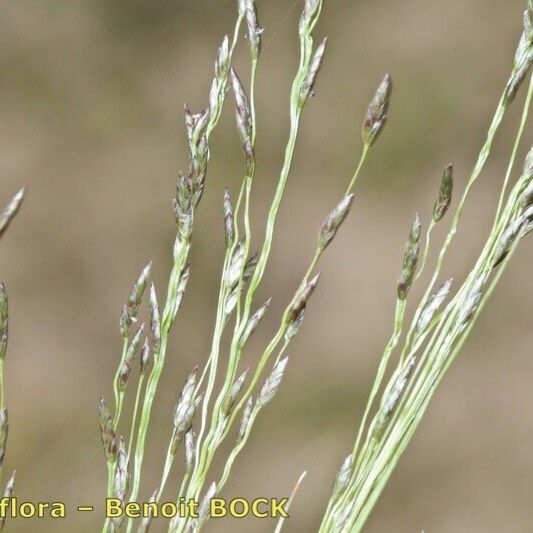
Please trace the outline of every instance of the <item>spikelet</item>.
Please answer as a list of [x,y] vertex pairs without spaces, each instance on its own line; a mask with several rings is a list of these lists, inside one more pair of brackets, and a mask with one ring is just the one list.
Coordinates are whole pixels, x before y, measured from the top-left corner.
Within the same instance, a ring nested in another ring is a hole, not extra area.
[[392,80],[389,74],[386,74],[382,80],[375,93],[373,98],[368,107],[363,124],[362,133],[363,142],[365,146],[370,147],[374,144],[384,127],[386,122],[392,88]]
[[436,222],[440,221],[446,213],[450,205],[452,199],[453,185],[453,165],[449,164],[445,169],[442,175],[438,196],[434,206],[433,215],[433,220]]
[[403,269],[398,283],[397,290],[398,298],[404,301],[413,281],[418,261],[420,249],[420,237],[421,229],[420,218],[417,212],[413,221],[408,239],[405,246],[403,260]]

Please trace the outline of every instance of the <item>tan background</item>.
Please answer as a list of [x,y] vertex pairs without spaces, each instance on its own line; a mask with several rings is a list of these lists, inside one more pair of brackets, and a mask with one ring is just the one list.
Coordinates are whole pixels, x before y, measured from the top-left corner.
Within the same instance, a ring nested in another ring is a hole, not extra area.
[[[168,270],[173,227],[170,205],[177,169],[186,165],[181,107],[185,100],[196,110],[205,103],[215,51],[223,34],[233,29],[234,0],[47,0],[7,0],[0,6],[0,197],[2,205],[22,184],[28,187],[27,203],[1,245],[0,272],[11,297],[11,339],[7,363],[7,398],[10,411],[10,431],[6,469],[18,470],[17,495],[23,500],[65,500],[72,510],[65,522],[10,522],[11,531],[97,531],[101,523],[97,514],[78,516],[74,506],[102,501],[106,473],[99,440],[95,405],[101,394],[111,398],[110,386],[119,351],[118,312],[131,283],[147,259],[154,259],[154,276],[162,294]],[[314,99],[306,109],[293,172],[279,220],[277,237],[261,295],[275,297],[269,318],[247,355],[253,359],[272,331],[313,250],[317,226],[344,189],[360,147],[360,124],[368,99],[385,71],[396,81],[390,121],[361,176],[354,211],[322,264],[323,277],[300,336],[289,349],[293,357],[279,396],[262,415],[249,445],[237,464],[226,495],[287,495],[302,469],[310,471],[295,504],[288,531],[315,531],[329,493],[334,472],[353,442],[355,430],[383,346],[391,330],[395,285],[408,226],[415,209],[429,219],[441,168],[453,160],[458,192],[466,181],[508,72],[521,27],[524,0],[329,0],[316,34],[330,36],[328,55]],[[425,419],[366,528],[373,532],[531,531],[533,527],[533,421],[532,244],[529,238],[520,248],[473,335],[438,392]],[[192,280],[173,336],[152,425],[143,497],[148,497],[159,474],[175,397],[188,369],[207,356],[223,242],[219,200],[226,184],[235,191],[242,169],[230,107],[212,140],[212,160],[205,197],[200,208],[192,257]],[[258,1],[266,41],[258,81],[258,172],[254,200],[255,247],[259,246],[265,211],[273,190],[287,132],[287,95],[297,58],[296,24],[299,8],[290,0]],[[446,264],[445,275],[461,276],[478,252],[494,207],[516,123],[518,104],[497,139],[493,155],[467,207],[461,233]],[[273,522],[212,521],[210,531],[272,531]],[[237,65],[244,74],[247,68],[245,45],[241,45]],[[173,497],[179,477],[174,473],[167,496]]]

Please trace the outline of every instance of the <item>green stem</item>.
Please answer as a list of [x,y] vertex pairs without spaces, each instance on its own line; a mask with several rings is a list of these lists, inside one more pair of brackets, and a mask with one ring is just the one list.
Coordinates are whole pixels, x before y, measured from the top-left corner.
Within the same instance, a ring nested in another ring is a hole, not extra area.
[[113,385],[114,389],[115,405],[115,411],[113,419],[113,428],[116,432],[121,414],[123,405],[124,391],[120,390],[119,384],[120,378],[120,374],[126,355],[128,348],[129,337],[124,337],[121,358],[114,377]]
[[[157,354],[154,353],[154,363],[147,382],[136,441],[134,463],[130,501],[136,501],[139,492],[142,466],[145,450],[146,439],[151,415],[151,411],[158,385],[164,365],[169,333],[174,316],[177,291],[181,275],[185,266],[190,247],[190,242],[184,242],[178,251],[170,277],[166,302],[162,316],[161,327],[161,343]],[[133,523],[129,518],[127,529],[128,533],[131,531]]]
[[352,192],[358,177],[365,161],[369,151],[370,145],[364,144],[361,156],[360,157],[359,162],[354,173],[345,193],[345,197]]
[[[372,437],[371,431],[369,428],[365,442],[358,456],[359,449],[370,412],[382,384],[391,354],[392,354],[398,342],[402,332],[405,313],[406,303],[405,299],[397,299],[394,320],[393,332],[386,346],[380,361],[376,377],[371,390],[359,428],[357,436],[352,453],[354,464],[354,471],[357,471],[365,457]],[[335,514],[336,510],[342,507],[345,502],[345,498],[341,496],[337,501],[330,500],[325,515]],[[321,531],[328,531],[321,528]]]
[[144,373],[141,373],[139,379],[136,394],[133,413],[132,418],[131,426],[130,435],[128,442],[128,455],[127,464],[129,464],[130,458],[134,443],[134,438],[136,423],[141,394],[145,376]]
[[406,300],[397,298],[393,332],[387,344],[379,364],[376,378],[372,387],[362,420],[359,431],[352,453],[355,458],[358,451],[366,423],[368,417],[375,399],[380,389],[390,357],[394,350],[397,344],[402,332],[406,306]]
[[175,456],[172,449],[173,447],[174,433],[172,433],[168,447],[165,461],[164,465],[163,472],[159,487],[157,492],[155,501],[159,502],[160,499],[167,482],[169,474],[173,464]]
[[515,160],[527,121],[531,101],[533,93],[533,74],[530,78],[530,80],[519,127],[514,143],[511,156],[507,168],[501,192],[499,199],[495,217],[495,224],[498,219],[505,196],[505,192],[511,175]]
[[415,281],[420,277],[424,270],[426,264],[430,246],[431,233],[436,224],[434,219],[432,217],[430,224],[426,233],[425,245],[421,263],[417,273],[415,277]]

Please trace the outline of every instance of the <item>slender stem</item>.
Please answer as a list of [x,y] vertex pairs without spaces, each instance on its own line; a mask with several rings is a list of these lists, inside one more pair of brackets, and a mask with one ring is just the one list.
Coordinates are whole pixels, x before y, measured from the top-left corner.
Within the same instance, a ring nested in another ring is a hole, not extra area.
[[171,436],[167,451],[163,472],[159,487],[157,492],[155,501],[159,502],[167,481],[172,465],[174,461],[175,455],[172,450],[173,446],[174,432]]
[[[402,332],[406,306],[406,299],[397,299],[394,320],[393,332],[385,348],[379,364],[377,374],[370,393],[352,452],[355,464],[354,471],[357,471],[365,457],[365,452],[372,437],[372,433],[370,429],[368,430],[366,440],[358,456],[359,448],[373,404],[381,387],[383,381],[390,357],[394,350],[398,342]],[[346,499],[341,497],[337,502],[329,501],[325,517],[329,515],[332,509],[336,509],[341,508]]]
[[[300,476],[295,486],[292,491],[285,507],[285,510],[288,511],[295,497],[297,492],[307,473],[305,470]],[[274,533],[280,533],[287,517],[280,517],[276,526]]]
[[[160,348],[157,354],[154,354],[154,363],[147,382],[137,435],[130,501],[136,501],[140,486],[140,476],[144,455],[147,432],[150,420],[151,412],[152,407],[161,374],[164,366],[169,333],[172,323],[177,289],[181,274],[183,271],[190,247],[190,242],[185,242],[181,247],[175,261],[170,278],[166,303],[162,314],[161,331],[161,341]],[[131,530],[131,520],[128,523],[128,530]]]
[[360,157],[359,162],[354,173],[352,178],[347,188],[345,195],[347,195],[352,192],[358,177],[365,161],[369,151],[370,145],[364,144],[361,156]]
[[420,277],[424,270],[426,263],[430,247],[430,243],[431,235],[432,231],[436,224],[434,219],[432,218],[426,233],[426,236],[424,249],[421,263],[417,273],[415,277],[415,281]]
[[531,101],[533,93],[533,74],[530,78],[530,81],[518,131],[514,143],[510,159],[507,168],[495,216],[495,223],[498,220],[505,196],[505,192],[511,175],[515,160],[527,121]]
[[220,347],[220,343],[223,327],[225,298],[226,294],[224,276],[221,281],[221,294],[218,305],[217,320],[215,325],[211,351],[210,358],[210,365],[206,392],[202,404],[201,425],[198,437],[196,449],[196,457],[195,468],[199,463],[201,444],[206,425],[208,410],[208,405],[214,386],[217,374],[218,362]]
[[113,385],[114,389],[115,405],[115,410],[113,420],[113,427],[116,432],[123,407],[124,391],[119,389],[120,374],[127,352],[129,339],[126,335],[123,340],[123,344],[121,358],[114,377]]
[[138,383],[137,388],[133,412],[130,432],[130,436],[128,442],[128,455],[127,464],[129,464],[130,459],[134,444],[134,439],[136,423],[141,394],[145,376],[144,371],[140,375]]
[[356,441],[352,453],[355,458],[356,456],[368,417],[375,399],[382,383],[390,357],[397,344],[403,328],[403,323],[406,305],[406,300],[397,299],[393,332],[388,342],[381,358],[376,377],[370,393],[361,423]]

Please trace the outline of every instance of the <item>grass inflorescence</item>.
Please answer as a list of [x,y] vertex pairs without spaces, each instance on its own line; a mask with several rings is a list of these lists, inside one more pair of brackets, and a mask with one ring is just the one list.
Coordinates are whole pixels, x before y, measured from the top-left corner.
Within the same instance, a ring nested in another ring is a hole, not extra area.
[[[496,209],[494,221],[481,252],[462,284],[450,279],[435,289],[449,247],[456,234],[470,190],[483,171],[495,137],[506,113],[513,101],[533,62],[533,2],[529,1],[524,17],[523,31],[517,48],[511,73],[498,105],[479,156],[454,213],[449,231],[440,250],[430,282],[416,308],[409,326],[405,324],[405,308],[409,289],[426,265],[432,228],[443,219],[451,204],[453,185],[453,169],[451,165],[445,167],[427,233],[420,269],[415,276],[420,252],[420,225],[417,215],[407,241],[398,288],[398,299],[393,334],[383,354],[352,452],[346,458],[339,469],[333,491],[319,531],[361,531],[394,468],[417,428],[437,387],[463,345],[521,239],[533,228],[533,147],[529,152],[511,191],[507,192],[528,114],[533,88],[533,80],[529,85],[520,122]],[[450,295],[453,284],[457,287],[454,296]],[[397,358],[391,358],[398,347]],[[398,346],[404,332],[403,345]]]
[[[4,367],[8,342],[8,325],[9,321],[8,310],[8,297],[5,284],[0,281],[0,475],[2,470],[2,466],[5,458],[9,426],[8,419],[8,410],[5,404],[5,396]],[[24,197],[24,189],[21,189],[10,201],[0,214],[0,240],[2,238],[21,207]],[[15,476],[14,471],[6,484],[3,493],[3,497],[11,497],[14,488]],[[0,530],[3,530],[5,523],[5,518],[3,515],[0,519]]]
[[[142,272],[130,291],[119,321],[122,340],[122,352],[114,380],[114,408],[111,412],[102,398],[99,408],[101,432],[108,469],[108,495],[135,502],[139,494],[146,441],[154,399],[163,370],[170,330],[178,312],[190,272],[188,261],[197,209],[204,190],[210,153],[209,144],[211,133],[218,123],[228,87],[234,94],[237,136],[243,152],[243,180],[236,196],[226,190],[222,201],[225,248],[211,348],[207,362],[193,369],[186,380],[177,401],[159,487],[153,492],[152,501],[159,501],[181,447],[184,453],[185,469],[176,497],[204,501],[207,495],[219,494],[229,478],[234,462],[248,440],[259,413],[275,396],[289,361],[285,351],[301,326],[310,300],[320,278],[317,265],[350,211],[353,201],[353,188],[367,154],[385,124],[391,89],[391,77],[385,77],[369,107],[364,123],[365,140],[361,159],[344,195],[324,220],[318,231],[316,248],[307,270],[282,314],[276,333],[264,349],[255,368],[246,368],[245,351],[248,342],[269,309],[270,299],[257,303],[256,298],[271,251],[279,209],[289,177],[301,115],[313,94],[326,49],[326,38],[315,47],[312,34],[322,8],[322,0],[309,0],[305,2],[299,25],[300,59],[290,95],[290,129],[283,163],[266,221],[266,229],[259,252],[252,252],[250,201],[255,173],[255,141],[257,129],[255,113],[255,80],[261,54],[261,32],[255,4],[252,0],[241,0],[238,4],[238,17],[232,38],[224,37],[215,64],[215,73],[207,107],[195,114],[185,105],[185,118],[190,157],[189,170],[179,175],[174,206],[176,237],[166,299],[161,307],[154,284],[149,282],[151,262]],[[245,24],[250,56],[249,90],[231,63],[242,24]],[[134,364],[139,366],[132,420],[122,420],[125,393],[132,380]],[[213,461],[221,445],[233,433],[234,441],[221,475],[214,480]],[[171,531],[198,530],[208,517],[200,513],[199,517],[174,518],[169,525]],[[150,329],[136,323],[139,309],[146,291],[149,295]],[[121,519],[105,521],[104,530],[133,530],[133,520]],[[229,330],[229,349],[223,353],[222,335]],[[144,520],[139,527],[147,529],[150,520]]]
[[[236,460],[247,443],[259,413],[275,397],[291,359],[286,350],[303,323],[311,298],[320,280],[319,263],[353,206],[355,183],[366,160],[386,124],[392,93],[392,79],[385,74],[363,115],[361,154],[353,175],[347,181],[346,190],[318,229],[317,241],[307,269],[281,315],[276,332],[251,367],[246,357],[247,344],[269,309],[270,300],[257,301],[276,232],[278,214],[291,171],[301,116],[311,99],[325,57],[327,40],[315,44],[313,34],[323,6],[323,0],[305,0],[298,28],[300,57],[289,98],[290,125],[284,156],[258,252],[252,250],[251,200],[256,169],[255,149],[257,129],[255,102],[256,76],[261,56],[262,33],[254,0],[239,0],[233,36],[223,38],[215,63],[215,72],[206,107],[195,114],[185,105],[185,121],[190,160],[187,169],[178,176],[173,208],[176,225],[171,267],[165,298],[151,280],[152,262],[143,269],[131,289],[118,320],[123,347],[113,382],[114,404],[110,409],[103,398],[98,406],[101,435],[108,470],[107,497],[117,497],[126,502],[139,499],[153,406],[165,364],[170,334],[195,265],[188,264],[195,223],[208,175],[211,133],[218,125],[228,91],[233,93],[238,141],[242,148],[243,176],[238,192],[223,191],[221,223],[225,245],[209,356],[188,372],[169,420],[170,436],[158,486],[149,488],[151,502],[159,502],[178,459],[183,465],[181,481],[174,489],[175,502],[193,500],[200,502],[198,516],[177,516],[169,521],[169,532],[199,531],[209,518],[209,499],[223,491]],[[428,264],[431,230],[443,221],[451,207],[454,180],[452,164],[444,168],[427,230],[424,235],[421,215],[415,215],[409,229],[397,286],[393,331],[383,353],[352,452],[342,463],[319,531],[360,531],[421,419],[433,393],[464,342],[522,236],[533,229],[533,154],[529,155],[513,188],[507,192],[528,112],[533,85],[530,86],[491,231],[478,259],[462,284],[448,280],[439,282],[447,251],[457,231],[469,192],[485,167],[495,135],[529,70],[533,55],[532,4],[530,0],[513,67],[477,161],[460,198],[429,283],[407,326],[406,314],[412,288]],[[251,63],[246,77],[231,64],[243,25]],[[135,520],[122,516],[106,520],[102,531],[132,531]],[[124,419],[124,404],[128,387],[134,387],[132,417]],[[212,467],[224,443],[228,445],[221,474]],[[149,324],[137,323],[142,304],[148,306]],[[152,520],[148,516],[136,523],[137,531],[147,531]],[[227,334],[229,346],[222,341]]]

